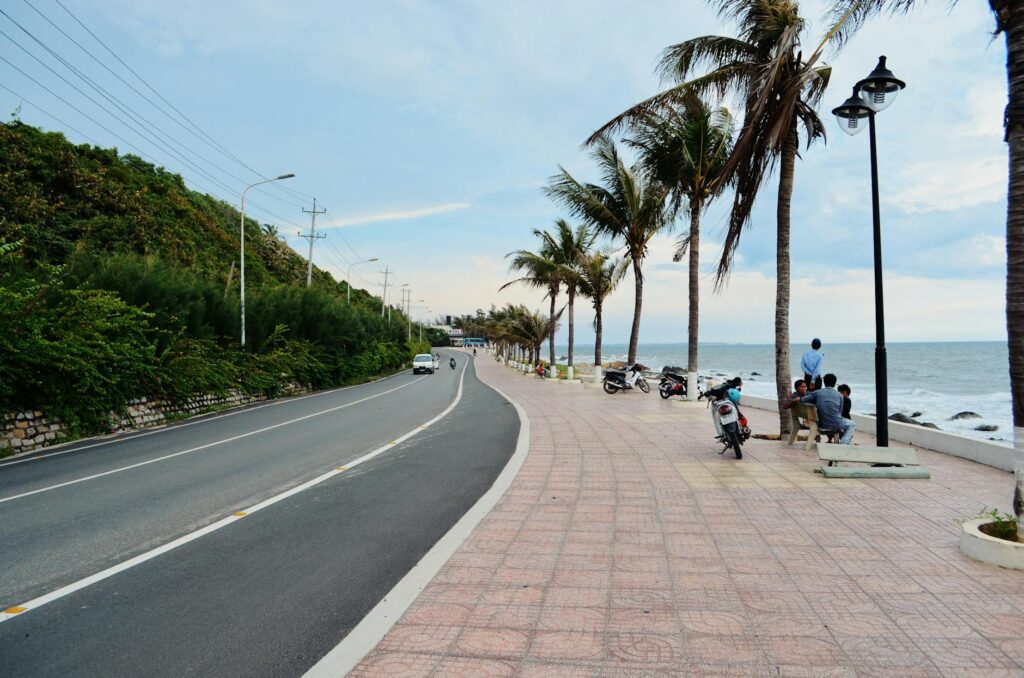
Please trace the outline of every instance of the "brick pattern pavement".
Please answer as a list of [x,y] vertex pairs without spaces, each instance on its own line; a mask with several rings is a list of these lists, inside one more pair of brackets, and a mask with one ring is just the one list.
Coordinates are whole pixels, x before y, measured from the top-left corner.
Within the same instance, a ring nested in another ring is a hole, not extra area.
[[[576,386],[547,384],[512,372],[481,352],[477,374],[522,404],[532,425],[531,452],[511,488],[381,642],[350,676],[985,676],[1024,676],[1024,574],[974,562],[958,552],[958,520],[975,516],[983,506],[1008,508],[1014,483],[1011,474],[938,453],[919,450],[920,461],[932,471],[932,480],[827,480],[814,473],[815,453],[752,438],[742,460],[718,455],[707,410],[672,406],[654,394],[609,394]],[[777,415],[747,410],[754,431],[776,431]],[[872,438],[857,433],[855,441],[872,444]]]

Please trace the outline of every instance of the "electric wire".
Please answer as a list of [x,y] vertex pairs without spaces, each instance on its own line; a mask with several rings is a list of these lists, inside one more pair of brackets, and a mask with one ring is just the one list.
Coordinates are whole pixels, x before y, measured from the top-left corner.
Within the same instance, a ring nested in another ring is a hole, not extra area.
[[[196,164],[169,144],[174,143],[228,176],[245,185],[247,181],[236,176],[213,163],[148,121],[136,111],[113,95],[74,66],[66,59],[47,45],[4,11],[0,8],[0,15],[4,16],[44,50],[108,102],[145,131],[141,131],[109,110],[32,53],[18,41],[0,29],[0,33],[41,65],[77,91],[99,108],[144,139],[160,148],[192,169],[230,192],[235,190]],[[269,197],[274,197],[264,192]]]
[[[226,156],[256,175],[264,179],[267,175],[255,169],[243,161],[218,142],[169,101],[116,53],[59,0],[54,1],[84,30],[102,47],[129,72],[133,75],[147,88],[201,135],[207,139],[211,144]],[[273,182],[271,187],[295,196],[310,198],[314,196]]]

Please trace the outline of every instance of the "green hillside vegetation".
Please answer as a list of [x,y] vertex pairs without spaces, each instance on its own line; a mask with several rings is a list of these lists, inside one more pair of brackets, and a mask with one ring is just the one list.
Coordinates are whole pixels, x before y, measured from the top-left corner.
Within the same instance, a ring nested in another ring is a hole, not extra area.
[[314,286],[305,288],[306,261],[256,221],[246,219],[247,346],[239,346],[239,294],[237,270],[228,285],[229,271],[237,259],[239,212],[229,204],[186,188],[180,176],[115,150],[72,144],[61,134],[45,132],[16,121],[0,125],[0,413],[37,408],[62,418],[80,435],[107,430],[109,413],[121,411],[127,399],[138,396],[163,397],[179,403],[199,393],[222,393],[234,389],[274,396],[289,381],[319,389],[359,381],[399,368],[413,353],[430,347],[406,344],[406,317],[393,311],[391,324],[380,317],[380,299],[353,288],[351,307],[345,301],[345,284],[314,267]]

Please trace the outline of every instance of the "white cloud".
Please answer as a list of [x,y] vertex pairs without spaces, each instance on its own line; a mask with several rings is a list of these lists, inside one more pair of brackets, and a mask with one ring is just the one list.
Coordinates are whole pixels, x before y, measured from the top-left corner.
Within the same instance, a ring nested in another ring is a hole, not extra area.
[[412,220],[434,215],[466,209],[470,207],[470,203],[462,202],[455,202],[408,210],[386,211],[373,214],[356,215],[348,217],[344,217],[325,222],[322,228],[333,228],[387,221],[393,221]]
[[906,184],[905,188],[888,193],[887,201],[910,213],[924,213],[938,211],[953,211],[1003,199],[1006,195],[1007,179],[1007,168],[1005,158],[988,157],[962,160],[956,163],[942,164],[927,162],[908,164],[900,173],[900,180]]

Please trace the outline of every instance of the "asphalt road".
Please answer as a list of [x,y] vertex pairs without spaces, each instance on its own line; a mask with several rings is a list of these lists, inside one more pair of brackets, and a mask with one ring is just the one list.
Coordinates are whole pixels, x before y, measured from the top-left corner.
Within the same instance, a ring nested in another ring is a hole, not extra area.
[[[471,366],[465,373],[461,401],[447,416],[380,456],[153,559],[0,623],[0,658],[20,676],[300,676],[341,640],[491,485],[514,451],[519,425],[513,405],[476,379]],[[458,353],[459,370],[448,369],[446,354],[438,374],[414,376],[409,372],[372,384],[268,405],[36,461],[0,467],[0,610],[38,597],[194,531],[353,460],[428,422],[453,402],[467,356]]]

